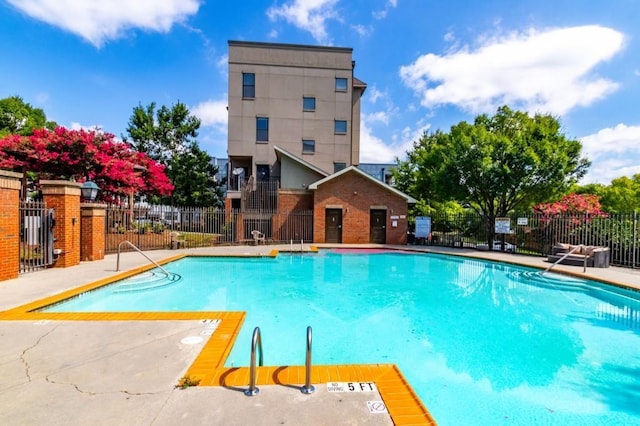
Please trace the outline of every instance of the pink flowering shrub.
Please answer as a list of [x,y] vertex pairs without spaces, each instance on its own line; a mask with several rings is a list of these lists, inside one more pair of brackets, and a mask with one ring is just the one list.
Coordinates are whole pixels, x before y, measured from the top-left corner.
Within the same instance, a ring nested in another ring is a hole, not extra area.
[[133,150],[129,144],[116,140],[113,134],[82,130],[69,130],[63,127],[59,127],[52,131],[45,129],[38,129],[30,136],[9,135],[0,139],[0,168],[20,172],[33,172],[41,179],[68,179],[80,182],[92,179],[101,189],[100,196],[103,201],[112,201],[131,192],[160,195],[170,195],[174,188],[164,171],[164,166],[152,160],[145,154]]
[[538,204],[533,207],[533,211],[542,215],[542,220],[548,222],[555,218],[563,218],[568,219],[571,224],[576,225],[587,222],[592,218],[597,217],[608,217],[608,213],[602,211],[598,196],[586,194],[573,194],[563,196],[561,200],[551,203],[546,203]]

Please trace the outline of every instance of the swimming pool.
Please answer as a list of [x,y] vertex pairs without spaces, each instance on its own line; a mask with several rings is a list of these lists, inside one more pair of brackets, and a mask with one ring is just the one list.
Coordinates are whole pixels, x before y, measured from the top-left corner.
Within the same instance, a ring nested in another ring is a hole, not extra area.
[[118,283],[86,294],[49,308],[55,312],[102,311],[239,311],[248,312],[244,325],[226,365],[248,365],[251,333],[255,326],[261,327],[266,365],[303,365],[306,325],[313,326],[313,364],[360,363],[397,363],[440,425],[513,423],[518,424],[607,425],[639,423],[640,414],[640,302],[636,293],[571,278],[545,279],[529,269],[470,259],[440,255],[399,253],[345,254],[322,252],[316,255],[280,255],[275,258],[186,258],[164,266],[183,277],[170,285],[139,291]]

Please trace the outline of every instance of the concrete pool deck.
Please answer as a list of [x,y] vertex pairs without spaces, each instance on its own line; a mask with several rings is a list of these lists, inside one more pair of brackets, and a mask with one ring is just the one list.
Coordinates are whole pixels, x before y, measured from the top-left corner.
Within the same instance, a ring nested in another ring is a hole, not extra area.
[[[4,379],[0,382],[0,424],[174,424],[182,422],[232,425],[257,424],[362,424],[379,425],[411,423],[384,413],[371,413],[366,402],[386,400],[385,391],[342,393],[327,392],[326,381],[313,382],[317,390],[313,395],[305,395],[291,385],[260,385],[260,395],[250,398],[243,396],[241,388],[201,386],[183,390],[175,388],[176,383],[187,372],[208,342],[191,338],[205,335],[206,323],[195,317],[176,320],[157,319],[153,321],[129,319],[114,321],[71,321],[27,316],[20,320],[3,315],[12,309],[86,284],[116,275],[114,254],[102,261],[82,263],[75,267],[34,272],[0,283],[0,319],[0,373]],[[158,261],[174,256],[178,253],[223,255],[268,254],[274,249],[289,250],[287,246],[236,246],[199,249],[150,251],[145,254]],[[409,246],[413,249],[477,257],[544,268],[548,265],[543,258],[461,249]],[[586,277],[640,288],[640,271],[613,267],[605,269],[588,268]],[[120,270],[130,270],[149,263],[137,253],[122,253]],[[582,276],[582,268],[560,265],[554,268]]]

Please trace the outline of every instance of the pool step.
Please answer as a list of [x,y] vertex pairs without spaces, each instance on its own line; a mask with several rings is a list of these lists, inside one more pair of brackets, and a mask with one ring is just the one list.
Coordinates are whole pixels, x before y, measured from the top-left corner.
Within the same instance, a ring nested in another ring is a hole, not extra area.
[[553,273],[547,273],[528,271],[522,272],[516,271],[508,274],[509,278],[518,283],[529,285],[534,285],[540,287],[551,289],[559,289],[567,291],[584,292],[584,285],[586,282],[577,278],[570,277]]
[[126,279],[115,286],[113,291],[116,293],[135,292],[160,288],[175,284],[183,278],[180,275],[171,273],[168,277],[163,273],[157,273],[149,270],[148,272]]

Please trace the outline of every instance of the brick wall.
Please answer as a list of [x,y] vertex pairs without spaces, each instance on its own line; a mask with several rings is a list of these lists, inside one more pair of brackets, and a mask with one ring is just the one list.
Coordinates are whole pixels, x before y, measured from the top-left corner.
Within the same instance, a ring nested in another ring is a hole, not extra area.
[[52,180],[41,180],[40,182],[43,198],[48,208],[53,208],[55,212],[55,224],[53,231],[55,241],[54,248],[63,250],[55,263],[53,267],[68,267],[80,264],[80,233],[81,229],[80,218],[80,184],[75,182]]
[[[318,186],[314,194],[314,242],[321,243],[325,242],[325,209],[330,208],[342,208],[342,243],[370,243],[370,209],[387,209],[386,230],[386,244],[406,244],[407,230],[407,200],[355,171],[350,171]],[[391,227],[392,221],[391,216],[397,216],[397,227]]]
[[291,212],[309,211],[313,210],[313,193],[306,190],[281,190],[278,191],[278,212],[282,213]]
[[21,174],[0,170],[0,281],[18,277],[19,271],[19,194],[21,178]]
[[102,204],[86,203],[81,203],[81,228],[80,261],[92,261],[104,259],[105,247],[105,225],[106,205]]

